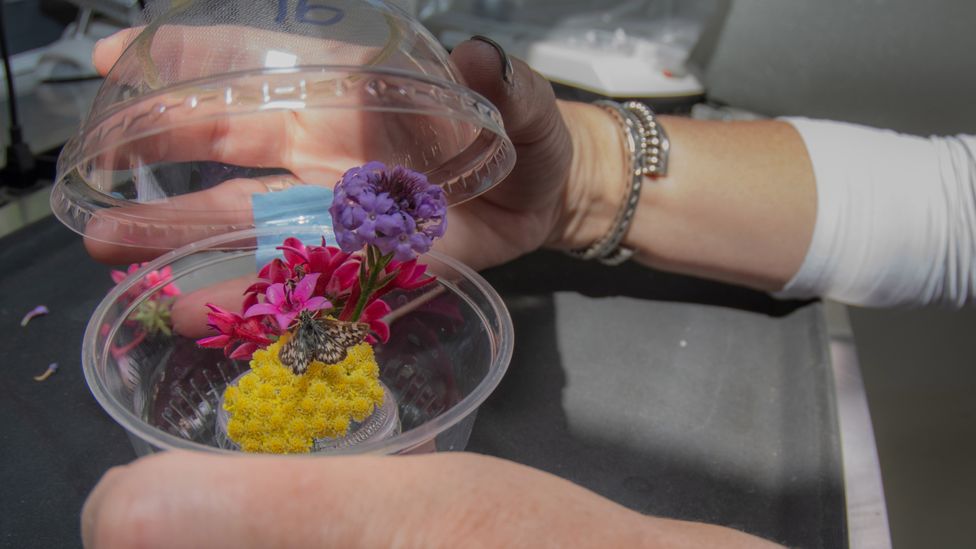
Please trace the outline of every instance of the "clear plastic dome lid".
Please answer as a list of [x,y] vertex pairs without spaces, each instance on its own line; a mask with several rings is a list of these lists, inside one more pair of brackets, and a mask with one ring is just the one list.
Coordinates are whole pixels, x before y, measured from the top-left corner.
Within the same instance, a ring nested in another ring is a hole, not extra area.
[[399,8],[376,0],[174,0],[168,8],[152,3],[157,12],[129,44],[107,76],[79,133],[66,145],[59,160],[51,207],[61,221],[93,242],[167,250],[218,233],[254,227],[251,196],[308,185],[331,188],[347,169],[373,161],[408,167],[444,187],[452,205],[480,194],[507,176],[516,156],[495,107],[467,87],[443,48],[419,23]]

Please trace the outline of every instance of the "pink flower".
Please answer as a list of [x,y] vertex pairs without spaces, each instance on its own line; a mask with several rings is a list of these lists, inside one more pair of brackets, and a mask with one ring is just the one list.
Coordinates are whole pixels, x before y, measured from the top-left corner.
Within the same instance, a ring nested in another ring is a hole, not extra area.
[[308,271],[315,273],[321,273],[322,277],[318,282],[315,293],[338,297],[344,295],[348,295],[357,278],[360,266],[360,257],[343,252],[339,248],[328,246],[309,246],[307,250],[308,256]]
[[118,360],[125,356],[133,349],[143,342],[147,336],[147,332],[143,331],[139,331],[134,339],[130,342],[121,346],[116,346],[114,343],[110,345],[110,351],[114,358]]
[[[167,266],[162,269],[157,271],[151,271],[146,275],[144,285],[147,289],[154,286],[159,283],[167,281],[172,279],[172,272],[171,267]],[[175,284],[170,283],[162,287],[160,291],[162,295],[170,297],[180,295],[180,291]]]
[[118,284],[127,276],[133,273],[140,268],[142,264],[138,263],[132,263],[126,271],[122,271],[116,270],[111,271],[111,277],[116,284]]
[[325,297],[312,295],[320,274],[316,273],[306,274],[290,291],[283,283],[270,284],[265,292],[266,302],[255,304],[247,308],[244,313],[244,318],[250,318],[262,315],[270,315],[274,317],[280,330],[287,330],[294,319],[302,310],[316,311],[326,308],[330,308],[331,304]]
[[[135,285],[126,293],[126,297],[130,300],[138,298],[143,293],[160,283],[168,281],[172,279],[172,268],[168,266],[156,271],[150,271],[139,284]],[[126,271],[113,270],[110,274],[114,282],[118,284],[128,276],[147,264],[144,262],[131,264]],[[150,299],[158,299],[162,297],[171,297],[180,295],[180,291],[175,284],[171,283],[164,286],[150,297]]]
[[359,257],[342,251],[335,247],[325,245],[324,240],[322,246],[306,246],[298,238],[290,237],[277,249],[282,250],[285,259],[275,259],[264,266],[259,273],[260,280],[249,287],[246,293],[263,294],[272,284],[279,283],[285,284],[290,281],[295,284],[306,274],[317,273],[321,275],[312,294],[325,296],[333,300],[349,294],[357,277],[360,261]]
[[209,326],[220,334],[197,340],[197,344],[203,347],[223,348],[225,355],[233,359],[249,360],[255,350],[268,345],[273,342],[268,338],[268,329],[260,318],[245,318],[235,313],[230,312],[208,302],[206,306],[213,312],[208,313]]
[[284,283],[293,277],[291,271],[288,267],[281,259],[276,258],[264,266],[259,272],[259,280],[250,286],[245,291],[245,295],[252,295],[263,294],[271,284],[278,283]]
[[285,240],[282,246],[277,248],[283,252],[285,259],[284,264],[293,272],[300,266],[306,273],[318,273],[322,275],[315,288],[314,294],[338,296],[349,291],[358,273],[360,260],[358,256],[343,252],[339,248],[325,245],[324,237],[321,246],[306,246],[298,239],[293,237]]

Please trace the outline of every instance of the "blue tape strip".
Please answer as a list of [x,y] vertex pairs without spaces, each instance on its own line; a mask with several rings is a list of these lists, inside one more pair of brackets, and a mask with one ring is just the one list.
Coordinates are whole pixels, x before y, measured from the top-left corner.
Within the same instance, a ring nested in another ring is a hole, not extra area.
[[[328,211],[333,199],[333,192],[330,188],[313,185],[298,185],[279,191],[252,195],[252,204],[255,228],[292,226],[296,228],[285,235],[263,236],[258,238],[258,246],[256,252],[256,260],[258,270],[276,257],[282,257],[281,251],[275,249],[288,236],[294,236],[309,244],[319,245],[323,235],[328,245],[336,245],[330,215]],[[323,233],[322,226],[328,226],[328,231]],[[304,231],[302,226],[309,226]]]

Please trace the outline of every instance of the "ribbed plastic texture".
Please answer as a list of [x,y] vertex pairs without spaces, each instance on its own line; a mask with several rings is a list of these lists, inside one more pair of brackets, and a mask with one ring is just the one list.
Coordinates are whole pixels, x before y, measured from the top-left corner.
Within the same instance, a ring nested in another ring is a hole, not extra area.
[[[184,309],[184,315],[186,332],[145,334],[138,319],[142,305],[157,300],[169,283],[180,289],[183,303],[212,302],[218,299],[228,310],[241,310],[244,299],[241,283],[253,278],[257,242],[267,237],[280,241],[294,234],[294,227],[267,227],[211,237],[160,256],[123,280],[103,299],[91,316],[82,344],[82,366],[87,384],[104,410],[129,433],[137,452],[144,453],[160,449],[181,449],[225,453],[235,452],[218,427],[223,411],[219,402],[225,388],[250,367],[247,362],[228,359],[221,349],[200,348],[195,339],[213,334],[204,328],[207,310],[204,306]],[[381,411],[343,439],[317,441],[317,453],[400,453],[464,448],[478,407],[497,386],[506,371],[513,352],[513,325],[501,297],[475,272],[451,258],[430,251],[421,260],[438,281],[410,291],[395,290],[382,297],[392,311],[386,318],[391,330],[389,340],[374,346],[380,379],[387,392]],[[155,284],[147,284],[149,273],[166,269],[170,277]]]
[[[333,185],[346,169],[374,160],[418,170],[446,189],[451,205],[483,193],[509,173],[516,158],[496,107],[466,87],[446,52],[424,28],[401,9],[371,0],[329,0],[328,5],[308,0],[183,0],[166,7],[156,1],[149,22],[127,47],[107,77],[80,132],[66,145],[60,158],[51,208],[64,224],[92,240],[118,245],[171,249],[216,234],[253,227],[249,196],[255,193],[282,191],[293,185]],[[298,225],[302,220],[281,220]]]

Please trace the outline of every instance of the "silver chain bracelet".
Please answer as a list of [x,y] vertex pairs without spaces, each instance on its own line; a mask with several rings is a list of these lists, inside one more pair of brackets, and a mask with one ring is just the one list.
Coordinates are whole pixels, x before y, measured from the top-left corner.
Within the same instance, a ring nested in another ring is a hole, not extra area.
[[666,175],[670,144],[666,134],[655,118],[653,111],[644,104],[634,101],[629,101],[623,104],[607,100],[601,100],[594,103],[614,115],[620,123],[625,135],[625,142],[630,162],[630,180],[624,201],[608,233],[585,249],[569,250],[569,254],[580,259],[589,260],[595,259],[607,265],[618,265],[630,259],[634,253],[633,249],[620,245],[631,224],[639,202],[644,176],[659,177]]

